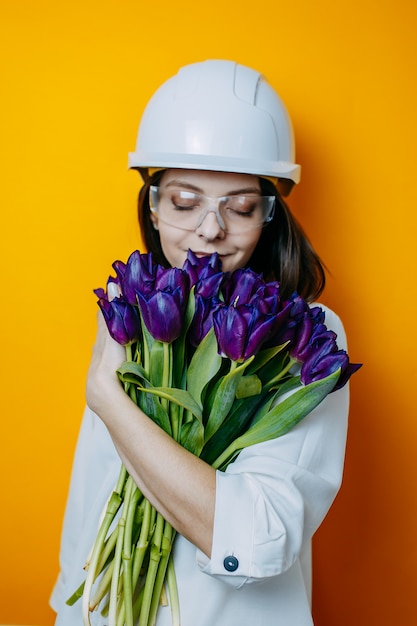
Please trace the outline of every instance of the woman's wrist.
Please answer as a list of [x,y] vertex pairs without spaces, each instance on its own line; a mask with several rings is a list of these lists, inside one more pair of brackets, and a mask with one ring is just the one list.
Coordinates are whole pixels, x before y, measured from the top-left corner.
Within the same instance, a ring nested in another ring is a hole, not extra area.
[[122,397],[125,393],[119,380],[116,372],[105,372],[96,371],[90,372],[87,379],[86,396],[88,407],[100,416],[106,407],[116,402],[118,397]]

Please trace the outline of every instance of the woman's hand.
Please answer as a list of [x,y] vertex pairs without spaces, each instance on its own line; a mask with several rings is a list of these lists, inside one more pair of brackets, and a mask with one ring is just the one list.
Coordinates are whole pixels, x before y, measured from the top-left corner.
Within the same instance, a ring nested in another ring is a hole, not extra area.
[[122,390],[117,376],[116,371],[124,362],[126,357],[124,348],[113,339],[108,332],[105,321],[101,312],[99,310],[98,315],[98,329],[95,343],[93,347],[92,356],[87,376],[86,393],[87,404],[92,410],[100,415],[103,405],[109,397],[109,394],[120,393]]

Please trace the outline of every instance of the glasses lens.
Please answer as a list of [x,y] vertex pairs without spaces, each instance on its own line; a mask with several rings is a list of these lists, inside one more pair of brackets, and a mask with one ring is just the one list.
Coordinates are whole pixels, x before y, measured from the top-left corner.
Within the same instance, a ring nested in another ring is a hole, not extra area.
[[228,232],[236,233],[261,227],[272,219],[274,212],[275,196],[240,195],[228,196],[217,198],[211,198],[204,195],[180,189],[163,190],[151,185],[150,192],[150,206],[152,211],[158,215],[160,219],[171,225],[188,230],[195,230],[209,212],[215,213],[221,227]]
[[230,196],[219,199],[219,210],[225,221],[232,228],[243,230],[258,228],[272,219],[275,200],[274,196],[255,196],[257,195],[243,196],[238,195],[236,196]]

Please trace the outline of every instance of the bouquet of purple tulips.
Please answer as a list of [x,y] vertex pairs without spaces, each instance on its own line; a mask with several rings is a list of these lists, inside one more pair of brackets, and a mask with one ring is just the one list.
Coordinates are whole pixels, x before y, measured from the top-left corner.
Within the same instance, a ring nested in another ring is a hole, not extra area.
[[[307,415],[331,392],[343,386],[360,365],[350,363],[347,353],[337,347],[336,334],[325,327],[323,309],[311,307],[295,293],[289,300],[281,301],[279,282],[268,282],[250,269],[239,269],[231,274],[223,273],[218,256],[198,258],[190,251],[182,268],[164,268],[153,262],[151,253],[143,254],[135,251],[125,263],[118,261],[112,264],[117,276],[108,278],[107,289],[95,291],[111,336],[126,348],[126,361],[118,372],[121,383],[134,402],[153,420],[185,448],[220,470],[225,470],[243,448],[283,435]],[[88,563],[86,581],[67,602],[72,603],[83,596],[83,625],[90,625],[89,612],[99,607],[109,617],[109,626],[153,625],[160,602],[167,602],[167,586],[174,626],[179,625],[179,609],[173,560],[170,555],[176,532],[147,501],[122,466],[118,481],[110,498]]]

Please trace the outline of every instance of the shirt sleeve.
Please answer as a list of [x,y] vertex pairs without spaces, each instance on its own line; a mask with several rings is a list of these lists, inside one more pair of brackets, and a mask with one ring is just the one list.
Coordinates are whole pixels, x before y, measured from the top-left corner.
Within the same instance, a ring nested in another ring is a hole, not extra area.
[[[283,573],[299,558],[302,548],[309,541],[328,511],[341,484],[346,440],[349,393],[347,385],[341,389],[328,395],[323,402],[287,434],[273,440],[251,446],[242,451],[234,463],[230,464],[225,472],[217,472],[215,517],[211,559],[197,549],[197,563],[202,571],[236,587]],[[339,347],[346,348],[346,339],[340,319],[331,311],[326,308],[326,325],[337,333]]]

